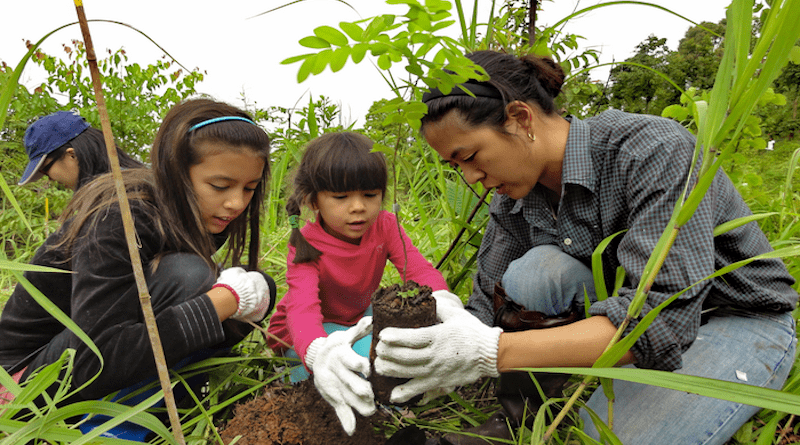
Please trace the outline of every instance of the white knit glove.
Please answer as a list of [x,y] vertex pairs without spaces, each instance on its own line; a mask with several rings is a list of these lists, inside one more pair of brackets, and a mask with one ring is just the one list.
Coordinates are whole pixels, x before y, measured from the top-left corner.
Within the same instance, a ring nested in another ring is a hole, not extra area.
[[464,307],[463,303],[460,298],[456,295],[446,290],[433,291],[432,295],[436,301],[437,311],[437,316],[440,316],[439,309],[445,307],[451,307],[459,309],[463,309]]
[[426,399],[451,391],[457,386],[468,384],[486,376],[495,377],[499,376],[497,365],[498,341],[503,329],[489,327],[447,297],[450,301],[437,299],[437,315],[442,323],[433,326],[413,329],[387,328],[381,330],[376,351],[375,370],[381,375],[412,379],[392,390],[391,402],[402,403],[419,394],[425,393]]
[[368,316],[362,318],[356,325],[344,331],[333,332],[328,336],[315,339],[306,350],[305,363],[314,374],[314,383],[322,397],[334,408],[345,432],[351,436],[355,431],[356,421],[353,409],[357,410],[362,416],[368,417],[377,412],[371,385],[363,376],[369,376],[370,370],[369,359],[358,354],[351,348],[354,343],[372,331],[372,317]]
[[217,281],[211,288],[224,287],[232,292],[237,300],[238,306],[237,312],[229,318],[246,322],[250,321],[257,323],[263,320],[271,305],[271,289],[262,273],[255,271],[248,272],[240,267],[232,267],[222,271]]

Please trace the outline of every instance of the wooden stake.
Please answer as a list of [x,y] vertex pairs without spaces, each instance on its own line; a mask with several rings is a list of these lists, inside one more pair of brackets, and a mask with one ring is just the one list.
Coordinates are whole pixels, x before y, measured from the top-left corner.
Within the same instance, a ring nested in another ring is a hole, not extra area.
[[141,260],[137,246],[135,229],[123,180],[121,170],[102,89],[102,82],[83,6],[82,0],[74,0],[75,5],[84,41],[95,96],[100,117],[102,129],[118,197],[123,224],[140,301],[156,364],[157,371],[163,392],[170,421],[175,439],[181,444],[185,443],[169,376],[169,372],[159,335],[149,293],[145,279]]

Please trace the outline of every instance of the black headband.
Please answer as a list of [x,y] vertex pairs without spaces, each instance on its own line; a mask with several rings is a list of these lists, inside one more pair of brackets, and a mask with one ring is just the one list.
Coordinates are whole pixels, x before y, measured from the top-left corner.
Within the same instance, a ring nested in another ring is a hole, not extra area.
[[440,97],[462,95],[466,96],[470,95],[463,89],[469,90],[475,97],[485,97],[489,98],[502,99],[502,95],[498,89],[486,83],[464,83],[454,86],[450,93],[445,94],[437,88],[433,88],[428,92],[424,93],[422,97],[422,102],[424,103]]

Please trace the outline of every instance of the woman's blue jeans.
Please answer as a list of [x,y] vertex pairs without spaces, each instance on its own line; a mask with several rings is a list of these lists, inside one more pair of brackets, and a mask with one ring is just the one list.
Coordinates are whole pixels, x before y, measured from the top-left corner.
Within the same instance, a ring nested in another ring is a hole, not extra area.
[[[793,364],[796,350],[795,321],[790,313],[763,313],[723,307],[713,312],[708,322],[700,327],[697,339],[682,356],[683,368],[674,372],[776,389],[781,389]],[[723,444],[761,408],[662,388],[614,379],[613,431],[625,445],[674,443],[679,444]],[[554,246],[541,246],[531,250],[510,265],[503,277],[503,285],[510,298],[529,309],[555,315],[568,309],[575,299],[582,305],[584,284],[592,300],[594,293],[590,269]],[[602,390],[597,389],[586,404],[606,422],[608,418],[608,401]],[[599,441],[599,436],[586,410],[580,412],[586,433]]]
[[574,302],[579,306],[584,306],[584,294],[595,300],[595,290],[591,270],[578,260],[552,245],[542,245],[534,248],[518,259],[510,263],[501,281],[508,297],[528,310],[541,312],[552,317],[570,310]]
[[[360,355],[364,357],[369,357],[369,353],[371,346],[372,338],[372,334],[369,334],[356,341],[353,345],[353,350]],[[296,383],[308,379],[310,374],[304,366],[301,364],[292,368],[290,374],[290,383]],[[323,323],[323,328],[328,335],[337,331],[343,331],[353,327],[330,322]],[[296,359],[299,361],[299,357],[293,348],[284,352],[284,357]],[[362,317],[372,315],[372,306],[369,306]]]

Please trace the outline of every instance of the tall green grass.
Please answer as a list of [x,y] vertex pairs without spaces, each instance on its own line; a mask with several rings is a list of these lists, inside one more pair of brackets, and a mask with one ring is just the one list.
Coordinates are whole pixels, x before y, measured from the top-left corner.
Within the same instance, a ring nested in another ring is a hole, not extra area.
[[[705,159],[721,162],[705,166],[708,173],[728,162],[734,171],[744,171],[736,183],[755,212],[776,214],[759,221],[776,249],[783,249],[790,271],[800,282],[800,262],[796,253],[800,231],[800,197],[797,192],[797,168],[800,150],[789,141],[776,146],[786,157],[786,170],[774,175],[776,161],[765,162],[761,170],[750,171],[755,154],[739,162],[727,144],[741,127],[737,120],[746,118],[753,102],[789,56],[800,30],[790,24],[800,22],[799,2],[775,1],[770,9],[778,11],[766,18],[762,39],[749,54],[752,2],[735,0],[729,13],[728,57],[718,76],[719,91],[706,103],[691,101],[692,116],[700,125],[698,148],[718,150],[718,157],[707,153]],[[399,217],[413,242],[434,264],[444,257],[451,243],[463,230],[463,235],[440,268],[454,292],[463,296],[470,294],[476,254],[488,216],[485,205],[478,205],[481,188],[467,188],[460,177],[440,161],[429,147],[406,128],[404,144],[395,164],[397,183],[390,188],[386,203],[400,202]],[[270,356],[260,332],[255,332],[238,347],[243,356],[209,359],[175,373],[173,383],[179,385],[195,372],[210,372],[212,384],[201,394],[196,395],[194,407],[181,410],[181,420],[188,443],[220,443],[216,428],[232,415],[232,405],[257,393],[266,383],[283,377],[285,360]],[[129,407],[109,402],[89,402],[80,405],[56,406],[67,393],[62,391],[46,407],[36,408],[29,402],[46,387],[59,381],[59,372],[72,366],[68,355],[26,385],[14,385],[7,373],[0,371],[0,381],[21,395],[16,404],[0,414],[0,445],[24,442],[35,437],[46,438],[55,443],[89,443],[97,434],[81,437],[67,419],[77,414],[102,413],[113,416],[112,422],[130,419],[151,425],[163,443],[173,443],[172,435],[157,426],[144,405]],[[282,127],[273,134],[274,147],[271,184],[262,229],[262,267],[277,278],[280,296],[285,292],[284,274],[289,231],[284,206],[292,168],[298,163],[305,142],[322,133],[341,129],[330,125],[332,109],[323,102],[311,100],[301,113],[302,118],[290,128]],[[7,296],[32,252],[28,247],[15,250],[15,246],[34,245],[55,228],[53,221],[45,221],[40,207],[29,206],[37,197],[5,189],[18,199],[4,201],[2,238],[10,258],[0,259],[0,294]],[[786,412],[800,414],[800,375],[796,366],[782,392],[757,391],[744,396],[747,403],[768,407],[737,434],[745,444],[751,439],[769,444],[789,417]],[[488,388],[478,385],[463,395],[454,393],[425,407],[412,407],[422,427],[434,430],[456,430],[460,421],[479,425],[486,417]],[[449,57],[462,49],[492,46],[488,38],[480,41],[480,24],[460,13],[456,20],[468,37],[461,40],[441,39]],[[609,367],[559,371],[640,381],[666,387],[663,374],[614,369]],[[677,389],[724,398],[739,394],[742,385],[735,384],[706,391],[707,384],[680,377],[668,384]],[[545,434],[546,423],[558,412],[555,399],[548,407],[552,417],[540,415],[533,431],[524,429],[517,432],[517,443],[537,443]],[[362,131],[387,148],[396,146],[396,134],[374,130],[398,123],[392,119]],[[427,79],[433,83],[443,78],[441,68],[446,59],[433,56],[416,66],[434,71]],[[551,441],[563,444],[567,436],[591,443],[578,432],[579,428],[562,427],[554,432]],[[397,82],[398,92],[406,92],[405,101],[414,104],[413,83]],[[415,420],[396,416],[385,426],[388,433]],[[386,26],[386,18],[374,22],[375,37],[399,28]],[[418,117],[419,107],[402,105],[387,112],[409,112],[412,119]],[[627,347],[624,339],[604,361],[608,366]],[[702,194],[702,180],[694,196],[687,192],[686,209]],[[383,278],[386,282],[399,279],[391,266]],[[759,188],[744,184],[756,176],[763,178]],[[31,412],[21,420],[12,418],[24,408]],[[690,216],[689,210],[675,214],[678,222]],[[403,1],[419,11],[423,5]],[[477,207],[476,217],[468,222],[467,217]],[[440,29],[427,27],[426,32],[433,35]],[[437,4],[436,14],[449,9]],[[463,11],[461,2],[456,1],[457,11]],[[439,15],[436,20],[444,24],[446,18]],[[17,210],[13,202],[25,203]],[[391,53],[382,62],[393,61]],[[124,443],[109,439],[103,443]],[[96,433],[112,426],[108,423]],[[14,179],[4,178],[4,185]],[[406,26],[415,24],[410,18]]]

